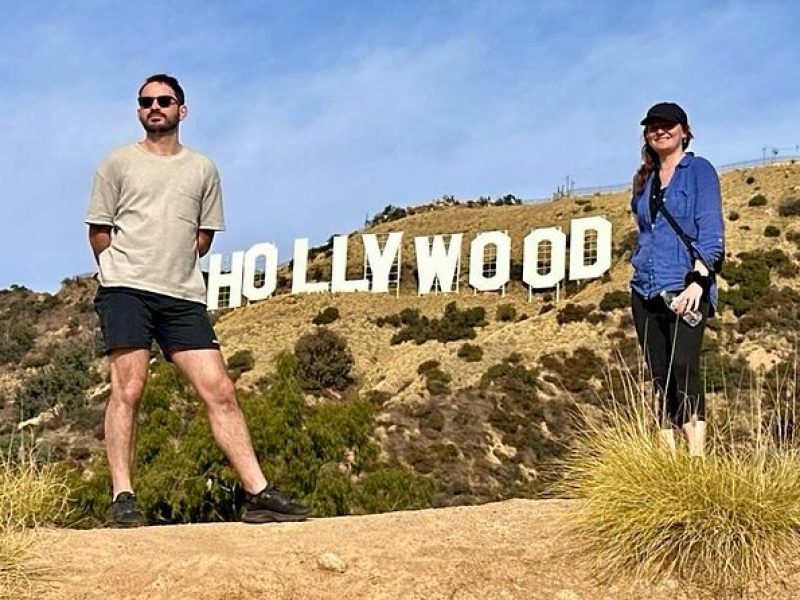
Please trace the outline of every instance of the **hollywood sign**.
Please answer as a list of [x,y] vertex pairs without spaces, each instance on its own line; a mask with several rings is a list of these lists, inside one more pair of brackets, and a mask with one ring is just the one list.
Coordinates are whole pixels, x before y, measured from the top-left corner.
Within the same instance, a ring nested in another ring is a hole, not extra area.
[[[362,234],[366,276],[360,279],[347,279],[348,235],[334,236],[332,243],[332,269],[330,281],[308,281],[309,239],[303,238],[294,240],[291,293],[346,292],[365,292],[384,293],[389,291],[392,271],[399,285],[399,260],[403,231],[383,234],[383,240],[376,234]],[[254,244],[246,251],[232,252],[229,270],[223,271],[223,255],[214,253],[210,258],[207,288],[207,304],[210,311],[218,308],[221,288],[229,287],[230,307],[239,307],[244,297],[250,302],[266,299],[277,290],[278,249],[272,242]],[[611,267],[612,225],[605,217],[595,216],[571,220],[570,226],[568,279],[573,280],[593,279],[601,276]],[[419,294],[454,291],[457,287],[461,261],[462,232],[448,235],[420,236],[414,238]],[[555,288],[567,275],[567,235],[558,227],[533,229],[523,240],[523,282],[534,290]],[[470,243],[468,284],[477,291],[500,291],[511,279],[511,237],[504,231],[480,232]],[[484,267],[487,250],[494,252],[492,274],[485,273]],[[588,234],[593,236],[593,262],[586,264]],[[549,243],[548,252],[542,253],[542,246]],[[550,267],[542,274],[541,263]],[[545,255],[545,260],[540,262],[540,254]]]

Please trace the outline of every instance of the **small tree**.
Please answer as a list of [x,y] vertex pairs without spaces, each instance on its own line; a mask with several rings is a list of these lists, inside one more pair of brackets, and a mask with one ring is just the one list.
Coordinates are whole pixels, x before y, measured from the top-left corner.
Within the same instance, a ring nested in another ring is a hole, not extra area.
[[354,363],[353,357],[344,338],[332,331],[324,327],[320,328],[299,338],[295,344],[294,353],[297,359],[297,375],[304,389],[311,390],[319,390],[331,388],[339,390],[345,389],[351,382],[350,374]]
[[316,325],[326,325],[331,323],[339,319],[340,315],[338,308],[334,307],[327,307],[320,312],[312,319],[312,323]]

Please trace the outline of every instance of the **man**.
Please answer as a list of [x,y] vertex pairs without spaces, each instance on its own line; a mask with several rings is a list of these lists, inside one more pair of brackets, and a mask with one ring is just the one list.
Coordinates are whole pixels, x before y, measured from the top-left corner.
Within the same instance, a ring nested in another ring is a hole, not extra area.
[[176,78],[160,73],[147,78],[138,93],[138,117],[146,133],[143,140],[112,152],[97,169],[86,221],[89,226],[89,241],[99,268],[100,285],[95,302],[109,358],[112,392],[106,408],[105,423],[106,448],[113,485],[112,519],[119,526],[144,525],[144,517],[137,505],[131,481],[136,432],[136,415],[147,379],[151,341],[155,338],[165,356],[187,378],[207,406],[211,428],[216,441],[240,477],[246,492],[244,522],[297,521],[307,518],[310,511],[285,496],[274,486],[268,485],[256,459],[243,413],[238,405],[233,384],[229,378],[205,306],[205,289],[198,259],[209,251],[215,232],[224,229],[220,184],[216,168],[209,158],[180,144],[178,127],[188,112],[183,91]]

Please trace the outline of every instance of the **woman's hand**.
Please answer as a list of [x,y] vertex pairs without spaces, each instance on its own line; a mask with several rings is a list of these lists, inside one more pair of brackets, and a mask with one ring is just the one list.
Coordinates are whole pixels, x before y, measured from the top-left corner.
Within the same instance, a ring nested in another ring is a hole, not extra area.
[[678,315],[682,315],[688,312],[698,310],[703,293],[703,288],[697,283],[691,283],[681,294],[676,297],[673,303],[673,309]]

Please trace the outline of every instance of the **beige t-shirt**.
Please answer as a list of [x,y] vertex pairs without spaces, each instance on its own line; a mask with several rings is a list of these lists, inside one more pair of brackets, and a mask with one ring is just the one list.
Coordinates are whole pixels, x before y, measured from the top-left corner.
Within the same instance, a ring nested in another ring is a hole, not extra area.
[[98,167],[85,223],[112,226],[111,245],[99,255],[100,285],[107,287],[129,287],[180,298],[205,304],[205,287],[199,264],[196,242],[198,230],[224,230],[224,223],[219,176],[216,167],[209,158],[185,147],[176,155],[160,156],[149,153],[136,143],[114,150]]

